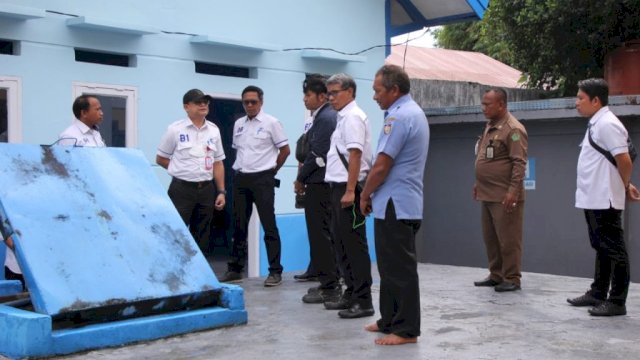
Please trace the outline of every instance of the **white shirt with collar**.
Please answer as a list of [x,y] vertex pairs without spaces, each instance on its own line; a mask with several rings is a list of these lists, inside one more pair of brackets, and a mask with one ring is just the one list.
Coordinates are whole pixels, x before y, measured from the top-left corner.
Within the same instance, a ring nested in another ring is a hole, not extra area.
[[190,119],[186,118],[177,121],[169,125],[158,147],[157,156],[171,159],[167,170],[169,175],[182,180],[194,182],[208,181],[213,179],[213,163],[225,159],[219,128],[211,122],[206,120],[201,128],[197,128]]
[[78,119],[75,119],[72,125],[59,134],[58,139],[59,139],[58,144],[71,146],[94,147],[106,147],[105,143],[98,129],[96,128],[91,128]]
[[371,168],[372,160],[371,131],[369,122],[365,113],[358,106],[354,100],[348,104],[338,112],[336,128],[331,137],[331,143],[327,157],[327,162],[325,180],[327,182],[337,182],[342,183],[347,182],[348,177],[348,173],[337,152],[338,151],[345,156],[345,160],[349,161],[349,154],[348,149],[357,149],[362,151],[360,170],[358,181],[364,180]]
[[612,207],[619,210],[625,210],[625,191],[623,181],[616,167],[599,152],[591,146],[588,137],[588,131],[591,131],[591,135],[594,142],[605,150],[610,152],[614,157],[619,154],[628,152],[627,140],[628,132],[618,118],[605,106],[599,110],[591,117],[587,131],[583,139],[577,166],[577,185],[575,206],[578,208],[596,210],[608,209]]
[[234,125],[232,147],[237,150],[236,159],[232,167],[235,170],[244,173],[253,173],[260,172],[272,169],[276,167],[276,163],[280,148],[289,144],[282,125],[278,119],[261,111],[257,116],[250,120],[245,116],[237,120]]

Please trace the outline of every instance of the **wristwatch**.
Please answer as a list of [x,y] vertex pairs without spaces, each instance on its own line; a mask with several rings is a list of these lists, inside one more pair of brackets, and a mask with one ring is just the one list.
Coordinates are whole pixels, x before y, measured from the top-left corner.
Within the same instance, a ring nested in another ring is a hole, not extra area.
[[222,194],[226,196],[227,193],[226,190],[217,190],[217,195]]

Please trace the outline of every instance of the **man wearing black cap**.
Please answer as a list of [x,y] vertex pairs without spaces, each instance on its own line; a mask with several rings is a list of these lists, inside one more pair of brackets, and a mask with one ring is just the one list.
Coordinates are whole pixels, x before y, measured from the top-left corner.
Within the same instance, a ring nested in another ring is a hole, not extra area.
[[210,96],[197,89],[191,89],[183,97],[183,105],[188,117],[170,124],[159,145],[156,158],[156,163],[165,168],[172,177],[168,194],[183,220],[188,225],[192,235],[202,248],[206,245],[210,223],[213,216],[213,209],[221,210],[225,205],[224,167],[222,162],[225,158],[220,132],[217,126],[205,119],[209,109]]

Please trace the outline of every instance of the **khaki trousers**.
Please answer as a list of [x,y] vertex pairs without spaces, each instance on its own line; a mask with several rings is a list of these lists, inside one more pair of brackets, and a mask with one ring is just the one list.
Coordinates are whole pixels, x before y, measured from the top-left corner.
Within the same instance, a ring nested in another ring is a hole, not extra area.
[[490,278],[498,282],[507,281],[520,285],[521,273],[522,243],[523,216],[524,214],[524,202],[518,202],[512,212],[505,211],[502,204],[498,202],[486,202],[482,201],[482,229],[488,260],[488,266],[490,273]]

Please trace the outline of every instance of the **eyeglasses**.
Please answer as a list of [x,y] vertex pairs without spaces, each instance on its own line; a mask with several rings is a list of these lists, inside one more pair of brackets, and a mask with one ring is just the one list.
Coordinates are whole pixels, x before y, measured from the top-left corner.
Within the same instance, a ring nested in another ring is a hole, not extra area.
[[327,95],[330,99],[330,97],[336,97],[340,92],[345,91],[347,90],[345,89],[339,89],[341,90],[336,90],[328,92],[327,91]]
[[259,103],[259,101],[257,100],[253,100],[253,99],[251,100],[244,100],[242,101],[244,105],[255,105]]
[[209,101],[207,100],[199,100],[195,101],[192,101],[192,103],[199,106],[204,105],[209,105]]

